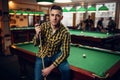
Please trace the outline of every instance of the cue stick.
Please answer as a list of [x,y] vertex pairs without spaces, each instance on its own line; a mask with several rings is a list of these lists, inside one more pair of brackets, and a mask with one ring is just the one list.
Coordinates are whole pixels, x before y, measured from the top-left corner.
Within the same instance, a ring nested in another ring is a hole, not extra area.
[[[41,37],[41,33],[40,31],[39,36],[40,41],[41,53],[43,51],[42,48],[42,42]],[[45,58],[41,57],[42,58],[42,62],[43,70],[45,68],[44,59]],[[46,77],[44,75],[44,80],[46,80]]]

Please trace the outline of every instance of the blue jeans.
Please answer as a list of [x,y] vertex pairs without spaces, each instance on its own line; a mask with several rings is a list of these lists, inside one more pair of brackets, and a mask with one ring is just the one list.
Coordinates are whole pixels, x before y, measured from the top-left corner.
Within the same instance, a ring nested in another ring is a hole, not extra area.
[[[61,73],[61,80],[70,80],[70,69],[69,64],[67,60],[64,60],[58,67],[58,68]],[[42,71],[41,72],[42,68],[42,59],[38,57],[36,57],[35,68],[34,72],[35,70],[35,80],[43,80]],[[60,56],[61,52],[58,53],[51,57],[47,57],[47,56],[44,58],[44,62],[45,66],[50,66],[48,65],[50,62],[54,62],[56,59],[56,58]]]

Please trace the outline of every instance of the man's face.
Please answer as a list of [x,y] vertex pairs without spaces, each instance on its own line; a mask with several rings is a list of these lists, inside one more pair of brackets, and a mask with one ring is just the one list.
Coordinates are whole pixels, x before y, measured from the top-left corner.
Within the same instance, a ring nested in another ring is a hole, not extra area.
[[63,17],[61,11],[59,10],[52,9],[50,12],[50,21],[53,26],[55,26],[59,24]]

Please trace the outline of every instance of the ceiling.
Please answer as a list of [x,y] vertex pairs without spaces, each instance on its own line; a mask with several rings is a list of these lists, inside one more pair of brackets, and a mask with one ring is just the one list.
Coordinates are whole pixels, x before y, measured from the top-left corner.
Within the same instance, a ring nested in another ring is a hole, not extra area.
[[[73,2],[68,4],[76,3],[85,2],[89,2],[90,4],[94,3],[98,3],[111,2],[118,2],[119,1],[120,3],[120,0],[73,0],[71,1]],[[33,4],[37,4],[36,1],[36,0],[11,0],[14,1],[20,3],[24,3]],[[69,3],[64,3],[67,4]],[[10,1],[12,1],[10,0],[8,0]],[[62,4],[63,4],[63,3],[62,2]]]

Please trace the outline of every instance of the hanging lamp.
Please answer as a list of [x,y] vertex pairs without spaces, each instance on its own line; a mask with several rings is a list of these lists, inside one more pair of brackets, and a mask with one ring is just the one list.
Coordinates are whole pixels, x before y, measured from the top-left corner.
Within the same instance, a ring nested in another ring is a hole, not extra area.
[[76,8],[72,7],[69,11],[70,12],[75,13],[76,12]]
[[63,11],[64,12],[69,12],[64,6]]
[[54,0],[36,0],[37,2],[37,4],[44,5],[49,5],[53,4]]
[[14,13],[14,12],[11,8],[9,11],[10,16],[11,15],[15,14]]
[[40,16],[44,16],[46,14],[44,12],[40,12]]
[[40,14],[40,12],[34,12],[35,16],[39,16]]
[[93,5],[86,10],[89,12],[96,12],[96,9]]
[[80,13],[85,13],[86,12],[86,8],[85,8],[82,6],[76,11]]
[[22,11],[21,10],[17,10],[16,13],[16,15],[21,15],[22,13]]
[[98,10],[98,11],[105,12],[109,10],[108,7],[103,4]]
[[34,13],[35,12],[31,11],[27,13],[29,13],[29,15],[34,15]]
[[23,11],[22,14],[24,15],[28,15],[29,14],[28,11]]
[[73,1],[71,0],[56,0],[53,2],[58,3],[69,3]]

